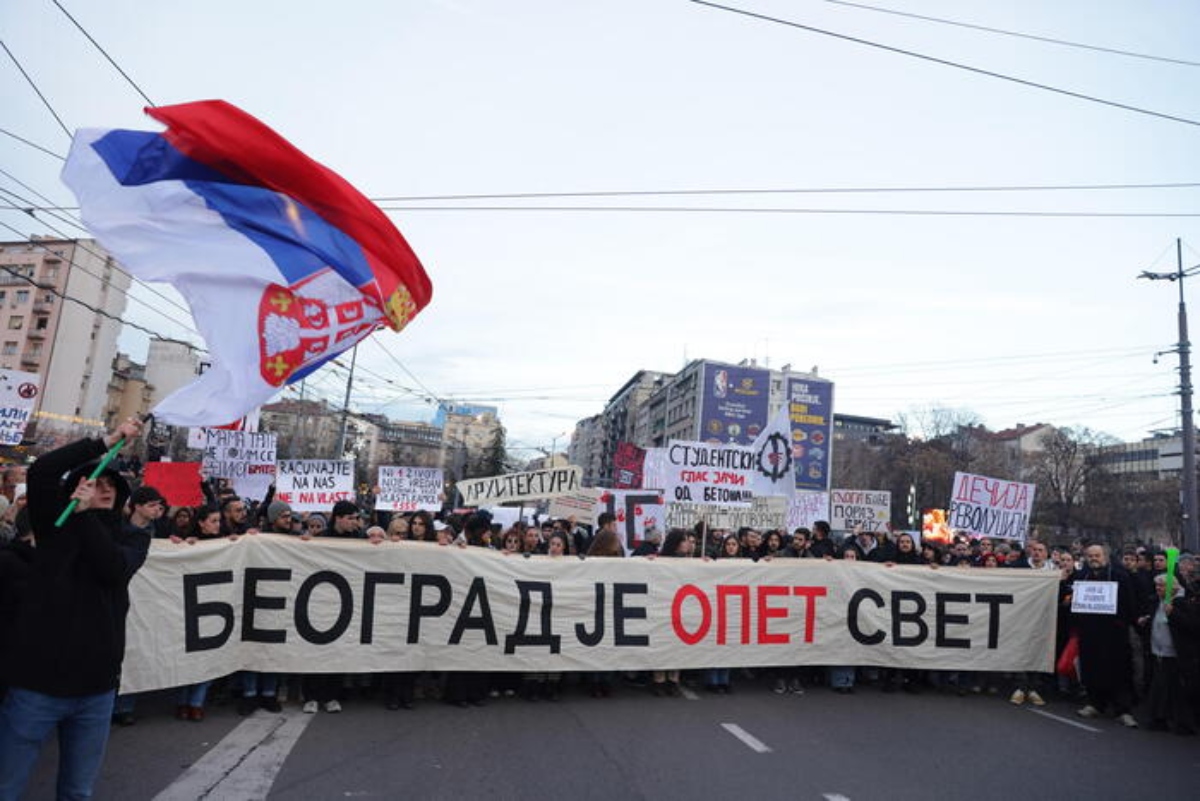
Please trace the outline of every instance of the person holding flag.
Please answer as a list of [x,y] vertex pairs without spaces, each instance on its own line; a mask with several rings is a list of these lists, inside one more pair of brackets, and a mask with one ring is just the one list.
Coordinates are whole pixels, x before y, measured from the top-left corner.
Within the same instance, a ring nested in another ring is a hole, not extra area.
[[32,574],[11,627],[11,641],[3,644],[2,668],[8,692],[0,709],[0,800],[20,797],[45,741],[57,729],[59,743],[58,798],[89,798],[105,752],[125,647],[125,623],[129,605],[128,584],[145,560],[150,540],[149,531],[123,526],[121,511],[131,492],[127,481],[109,464],[121,447],[139,435],[143,424],[131,418],[103,439],[82,439],[39,457],[28,470],[28,506],[36,542]]

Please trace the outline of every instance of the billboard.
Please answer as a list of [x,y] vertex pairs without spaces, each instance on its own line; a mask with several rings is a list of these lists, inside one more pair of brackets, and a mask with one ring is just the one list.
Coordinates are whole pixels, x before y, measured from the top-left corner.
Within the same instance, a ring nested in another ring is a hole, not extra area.
[[698,440],[712,444],[731,444],[748,445],[752,443],[767,422],[770,381],[770,371],[762,368],[733,366],[707,362],[703,367]]
[[790,405],[793,454],[796,464],[796,486],[797,490],[828,491],[830,478],[833,414],[833,383],[825,380],[802,377],[788,377],[787,382],[787,400]]

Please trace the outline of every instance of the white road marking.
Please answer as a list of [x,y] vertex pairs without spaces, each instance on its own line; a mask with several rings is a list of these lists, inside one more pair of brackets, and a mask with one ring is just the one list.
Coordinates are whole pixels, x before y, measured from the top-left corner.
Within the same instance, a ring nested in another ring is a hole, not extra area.
[[1071,719],[1060,716],[1034,708],[1029,708],[1028,711],[1057,721],[1071,726],[1095,733],[1100,733],[1102,730]]
[[680,689],[681,695],[686,699],[690,701],[695,701],[700,700],[697,694],[687,687],[681,684]]
[[262,799],[266,797],[283,763],[305,729],[316,716],[295,712],[278,714],[256,713],[235,728],[203,757],[186,770],[176,781],[157,795],[154,801],[191,801],[208,798]]
[[822,796],[826,801],[850,801],[849,797],[840,794],[832,793],[827,793]]
[[736,724],[730,723],[722,723],[721,726],[727,731],[757,753],[770,753],[772,749]]

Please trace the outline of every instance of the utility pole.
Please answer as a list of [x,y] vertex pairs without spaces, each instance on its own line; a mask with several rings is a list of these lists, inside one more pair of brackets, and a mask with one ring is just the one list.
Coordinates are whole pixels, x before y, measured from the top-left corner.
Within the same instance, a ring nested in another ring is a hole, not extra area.
[[1183,547],[1193,552],[1200,550],[1200,519],[1197,508],[1197,483],[1195,449],[1195,427],[1193,414],[1190,357],[1190,344],[1188,336],[1187,315],[1184,293],[1184,279],[1200,270],[1200,266],[1195,266],[1185,271],[1183,267],[1181,239],[1177,239],[1177,270],[1173,273],[1153,273],[1145,271],[1138,277],[1150,280],[1166,280],[1179,283],[1178,340],[1176,351],[1179,355],[1182,443],[1182,465]]
[[340,460],[344,458],[346,442],[349,411],[349,405],[356,362],[357,350],[356,344],[352,350],[352,356],[350,368],[348,373],[337,448],[334,458]]

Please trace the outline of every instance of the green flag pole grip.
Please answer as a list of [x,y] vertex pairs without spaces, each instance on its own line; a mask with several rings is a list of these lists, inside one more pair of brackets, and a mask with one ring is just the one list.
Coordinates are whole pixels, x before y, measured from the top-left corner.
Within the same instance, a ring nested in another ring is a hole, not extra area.
[[1170,547],[1165,549],[1166,559],[1166,576],[1164,586],[1164,591],[1163,605],[1172,603],[1174,592],[1174,582],[1176,566],[1178,562],[1179,552],[1178,548]]
[[[88,480],[95,480],[111,463],[115,458],[126,442],[126,438],[122,437],[111,447],[100,462],[92,472]],[[70,502],[57,519],[55,523],[55,528],[61,528],[69,518],[76,508],[78,504],[78,499],[72,498]]]

